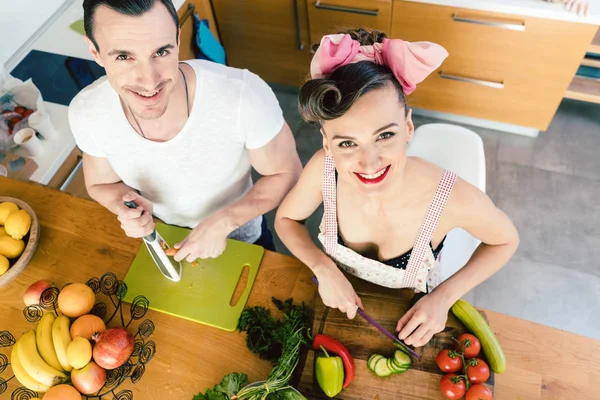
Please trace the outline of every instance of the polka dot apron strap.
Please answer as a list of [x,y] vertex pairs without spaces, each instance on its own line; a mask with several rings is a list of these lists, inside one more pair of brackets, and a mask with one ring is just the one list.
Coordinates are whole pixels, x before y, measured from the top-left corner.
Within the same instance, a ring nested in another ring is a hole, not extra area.
[[407,267],[404,279],[404,287],[416,287],[416,281],[418,273],[430,244],[432,237],[449,196],[456,181],[456,174],[445,170],[438,184],[437,189],[412,251]]
[[323,183],[322,188],[323,194],[324,210],[325,230],[324,234],[325,238],[325,250],[327,254],[334,258],[336,252],[338,240],[338,235],[336,193],[337,189],[335,173],[336,170],[334,161],[331,157],[326,155],[324,161]]

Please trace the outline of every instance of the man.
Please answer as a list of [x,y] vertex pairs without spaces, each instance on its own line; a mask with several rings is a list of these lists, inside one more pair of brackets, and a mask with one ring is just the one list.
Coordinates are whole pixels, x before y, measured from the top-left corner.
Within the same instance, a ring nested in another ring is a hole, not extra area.
[[[201,60],[178,61],[180,31],[177,14],[170,0],[84,0],[85,39],[96,62],[105,68],[107,75],[81,91],[68,107],[70,124],[78,145],[83,152],[83,170],[89,195],[117,216],[125,233],[131,237],[142,237],[154,230],[153,215],[167,223],[194,228],[187,238],[174,246],[178,251],[175,260],[217,257],[225,250],[227,237],[272,248],[272,237],[263,219],[263,214],[275,208],[297,181],[301,168],[292,133],[284,120],[277,99],[266,83],[252,73]],[[252,167],[263,177],[253,186],[250,174]],[[138,208],[128,209],[124,201],[134,201]]]

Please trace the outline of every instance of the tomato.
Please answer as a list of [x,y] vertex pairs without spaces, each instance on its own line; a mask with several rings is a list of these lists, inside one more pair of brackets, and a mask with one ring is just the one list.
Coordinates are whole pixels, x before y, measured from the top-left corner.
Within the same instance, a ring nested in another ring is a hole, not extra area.
[[469,380],[472,384],[485,383],[489,379],[490,375],[490,370],[486,362],[478,358],[466,361],[467,367],[467,375]]
[[471,386],[471,387],[466,394],[466,400],[493,400],[492,394],[490,390],[485,386],[481,384],[477,384]]
[[[481,347],[479,340],[475,336],[471,334],[462,334],[457,339],[464,348],[464,355],[465,359],[469,359],[477,357],[479,355]],[[456,346],[456,350],[461,351],[460,347],[457,342]]]
[[448,374],[441,378],[440,385],[440,389],[443,395],[448,399],[458,399],[462,398],[465,394],[466,387],[463,379],[455,374]]
[[448,373],[452,373],[460,371],[462,368],[462,360],[460,356],[456,351],[452,350],[444,349],[439,352],[436,358],[437,365],[443,372]]
[[26,108],[21,106],[17,106],[14,108],[14,112],[22,116],[24,113],[26,109]]
[[23,118],[26,118],[30,116],[34,111],[35,110],[30,109],[26,109],[23,114]]

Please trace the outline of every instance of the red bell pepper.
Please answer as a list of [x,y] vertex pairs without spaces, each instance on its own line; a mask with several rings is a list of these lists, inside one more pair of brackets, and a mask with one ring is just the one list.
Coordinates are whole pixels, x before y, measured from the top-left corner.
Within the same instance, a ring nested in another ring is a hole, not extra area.
[[344,389],[350,384],[354,377],[355,373],[355,368],[354,361],[350,353],[346,347],[338,341],[328,336],[321,334],[317,334],[314,338],[312,345],[313,350],[321,350],[321,345],[329,352],[335,354],[341,358],[345,369],[345,376],[343,386]]

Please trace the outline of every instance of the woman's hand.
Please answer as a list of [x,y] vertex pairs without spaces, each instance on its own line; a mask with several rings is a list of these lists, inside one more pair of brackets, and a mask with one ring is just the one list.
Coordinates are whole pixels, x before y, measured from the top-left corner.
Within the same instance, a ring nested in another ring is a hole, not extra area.
[[341,312],[346,313],[349,319],[353,319],[357,312],[358,307],[363,308],[362,303],[349,281],[331,260],[331,264],[318,269],[318,273],[314,273],[317,277],[319,284],[318,290],[324,304],[329,307],[339,309]]
[[433,335],[444,330],[446,324],[448,313],[450,307],[438,298],[433,292],[421,298],[398,322],[395,332],[399,332],[398,338],[402,340],[408,345],[419,347],[423,346],[429,342]]
[[588,14],[589,8],[589,0],[563,0],[564,3],[567,10],[571,10],[581,16],[586,15]]

